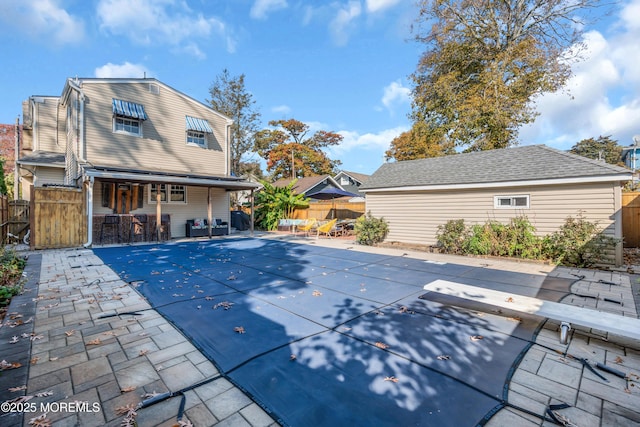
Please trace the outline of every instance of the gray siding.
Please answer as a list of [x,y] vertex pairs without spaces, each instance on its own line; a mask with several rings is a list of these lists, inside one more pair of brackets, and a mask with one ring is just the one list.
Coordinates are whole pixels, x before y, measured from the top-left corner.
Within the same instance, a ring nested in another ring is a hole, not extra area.
[[[568,216],[575,216],[581,211],[588,220],[597,222],[607,235],[619,236],[615,221],[615,216],[620,203],[615,201],[619,194],[618,186],[612,183],[598,183],[594,184],[501,188],[474,190],[462,190],[439,192],[384,192],[366,193],[366,209],[376,217],[384,217],[390,225],[387,241],[432,245],[436,243],[437,227],[452,219],[464,219],[467,224],[483,223],[490,219],[507,223],[514,216],[526,215],[540,235],[550,234],[558,229]],[[495,195],[530,195],[530,209],[494,209],[494,199]]]
[[[169,172],[187,172],[225,175],[227,150],[226,133],[226,119],[203,105],[161,84],[156,84],[160,89],[158,94],[149,92],[149,82],[109,83],[85,81],[82,86],[86,97],[85,110],[85,128],[86,159],[93,164],[138,169],[162,170]],[[143,104],[148,118],[142,125],[142,138],[113,132],[112,98]],[[185,115],[206,119],[214,130],[213,134],[208,136],[208,149],[186,145]]]

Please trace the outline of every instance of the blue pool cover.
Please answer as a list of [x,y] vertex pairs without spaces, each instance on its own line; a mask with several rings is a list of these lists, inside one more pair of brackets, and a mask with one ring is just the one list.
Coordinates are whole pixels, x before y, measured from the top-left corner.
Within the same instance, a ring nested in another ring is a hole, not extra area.
[[558,300],[567,293],[569,281],[545,287],[545,276],[501,271],[488,268],[432,262],[417,259],[257,238],[240,238],[135,246],[99,248],[93,251],[124,280],[135,285],[155,309],[179,328],[231,381],[255,399],[283,425],[298,426],[482,426],[508,399],[506,383],[539,326],[542,319],[494,314],[479,307],[464,307],[424,293],[423,285],[439,278],[536,297],[543,293],[546,299]]

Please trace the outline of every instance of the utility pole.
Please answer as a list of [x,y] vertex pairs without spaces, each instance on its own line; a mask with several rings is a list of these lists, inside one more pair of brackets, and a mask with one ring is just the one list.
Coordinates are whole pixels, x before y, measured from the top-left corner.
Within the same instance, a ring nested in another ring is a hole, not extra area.
[[18,163],[19,157],[19,129],[20,131],[19,124],[19,116],[17,116],[15,124],[15,135],[14,158],[14,186],[13,190],[14,200],[19,200],[19,188],[20,190],[19,175]]

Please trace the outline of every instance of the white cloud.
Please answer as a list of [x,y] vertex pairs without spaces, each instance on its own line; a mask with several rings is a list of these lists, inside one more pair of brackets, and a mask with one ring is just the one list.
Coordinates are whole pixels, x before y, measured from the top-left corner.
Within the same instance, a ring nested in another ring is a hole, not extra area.
[[369,133],[361,134],[357,132],[344,130],[336,132],[343,136],[343,140],[340,145],[328,148],[329,158],[340,159],[342,162],[342,169],[356,172],[367,173],[373,173],[384,161],[384,153],[389,148],[391,141],[403,132],[410,129],[405,126],[401,126],[390,129],[386,129],[377,133]]
[[366,8],[369,13],[373,13],[381,11],[389,8],[394,6],[400,2],[400,0],[366,0]]
[[344,45],[348,42],[349,36],[349,28],[353,20],[360,16],[362,12],[360,1],[356,0],[357,1],[351,1],[345,6],[340,8],[334,19],[330,22],[329,27],[330,32],[335,43],[340,46]]
[[277,10],[284,9],[288,7],[287,0],[256,0],[251,8],[250,13],[250,17],[254,19],[258,19],[262,20],[266,19],[268,14]]
[[383,96],[381,100],[382,104],[393,114],[395,107],[405,104],[410,103],[411,99],[411,90],[408,88],[403,86],[401,80],[396,80],[384,88],[384,92]]
[[640,0],[636,0],[620,10],[617,21],[609,26],[614,32],[608,37],[597,31],[592,31],[585,34],[586,51],[584,55],[584,61],[576,63],[573,67],[574,74],[567,84],[568,93],[546,94],[538,98],[537,111],[541,113],[534,123],[521,129],[520,139],[523,144],[542,143],[562,149],[568,149],[581,140],[587,138],[609,135],[623,146],[631,144],[632,135],[640,133],[640,69],[637,65],[636,58],[640,57],[640,26],[635,18],[640,12]]
[[202,59],[206,56],[195,40],[206,42],[213,36],[217,36],[225,41],[226,49],[232,53],[235,48],[235,42],[230,42],[230,34],[224,22],[214,17],[205,17],[192,11],[185,2],[176,3],[172,0],[101,0],[96,8],[101,29],[112,34],[125,36],[135,43],[142,45],[166,44],[172,46],[177,50],[186,52]]
[[95,76],[98,78],[137,78],[150,77],[150,73],[148,69],[142,65],[138,64],[133,64],[126,62],[119,65],[118,64],[108,63],[95,69]]
[[16,0],[6,1],[0,7],[0,20],[7,25],[27,34],[31,37],[58,45],[75,44],[83,41],[85,36],[84,24],[83,20],[70,14],[60,6],[58,0]]
[[272,107],[271,110],[274,114],[275,113],[286,115],[290,114],[292,110],[291,109],[289,106],[285,105],[280,105],[278,106]]

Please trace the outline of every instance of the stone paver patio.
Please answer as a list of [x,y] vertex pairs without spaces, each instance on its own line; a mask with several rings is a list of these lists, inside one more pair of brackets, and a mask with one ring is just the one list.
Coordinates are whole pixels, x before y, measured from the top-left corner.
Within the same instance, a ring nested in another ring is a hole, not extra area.
[[[22,367],[1,371],[0,376],[0,400],[4,402],[23,396],[33,396],[19,408],[28,410],[0,413],[0,426],[26,426],[48,406],[47,418],[56,426],[119,426],[130,409],[152,394],[174,391],[203,382],[200,386],[185,392],[184,422],[189,421],[196,426],[268,426],[277,424],[267,412],[226,379],[217,370],[177,329],[151,308],[129,283],[124,282],[89,249],[43,251],[31,254],[26,275],[30,282],[25,293],[14,300],[0,331],[0,357],[9,363],[20,362]],[[640,425],[640,343],[595,330],[574,329],[568,345],[560,345],[556,325],[548,321],[515,371],[509,385],[508,406],[496,413],[487,426],[552,426],[532,414],[544,414],[550,404],[565,403],[570,407],[555,412],[580,427]],[[574,284],[574,293],[601,295],[599,299],[571,296],[562,302],[637,317],[631,286],[632,275],[621,272],[559,268],[542,264],[450,256],[395,249],[358,247],[352,242],[341,240],[298,239],[302,242],[368,251],[376,251],[419,258],[569,278],[585,276]],[[178,396],[137,411],[136,420],[139,426],[174,426],[182,398]],[[578,358],[607,364],[626,374],[626,379],[598,370],[606,382],[584,366]],[[111,317],[116,311],[132,313]],[[604,301],[605,296],[622,304]],[[277,234],[269,238],[292,238]],[[27,389],[8,391],[23,386]]]

